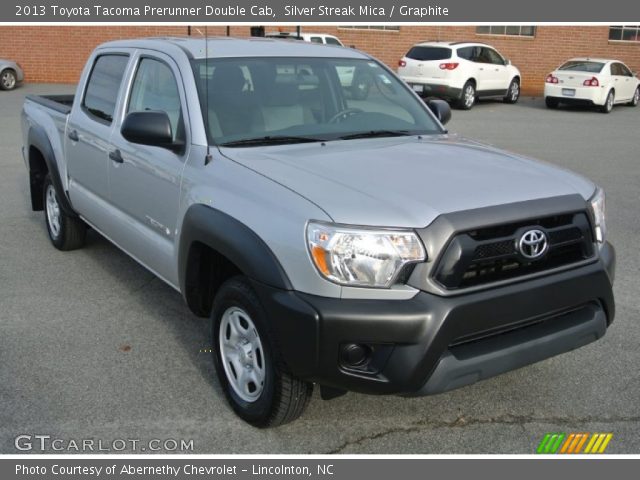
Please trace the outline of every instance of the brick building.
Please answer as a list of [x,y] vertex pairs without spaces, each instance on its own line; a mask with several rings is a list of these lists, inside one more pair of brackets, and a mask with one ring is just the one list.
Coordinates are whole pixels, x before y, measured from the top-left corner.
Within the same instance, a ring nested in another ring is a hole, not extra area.
[[[541,95],[545,75],[565,59],[575,56],[589,56],[621,59],[635,71],[640,71],[640,26],[634,26],[488,26],[387,26],[383,27],[304,25],[302,31],[328,33],[338,36],[345,45],[354,46],[371,54],[394,68],[399,60],[412,44],[426,40],[453,40],[478,41],[491,44],[520,68],[523,76],[523,93],[531,95]],[[0,57],[18,61],[24,68],[28,82],[76,83],[87,56],[96,45],[107,40],[147,36],[182,35],[201,35],[204,27],[170,26],[0,26]],[[249,26],[231,26],[230,33],[234,36],[249,36]],[[209,35],[226,35],[225,26],[212,26],[208,28]],[[266,31],[276,31],[277,27],[266,27]],[[295,30],[292,26],[280,30]]]

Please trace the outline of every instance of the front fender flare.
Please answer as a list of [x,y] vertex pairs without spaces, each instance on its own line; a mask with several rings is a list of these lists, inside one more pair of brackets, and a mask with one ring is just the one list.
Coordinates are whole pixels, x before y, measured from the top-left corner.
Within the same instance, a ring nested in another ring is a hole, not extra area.
[[181,232],[178,256],[178,271],[181,290],[185,295],[186,289],[186,278],[189,254],[192,246],[195,242],[199,242],[211,248],[228,259],[232,263],[245,275],[255,281],[283,290],[292,290],[291,282],[275,255],[264,241],[252,230],[240,221],[217,209],[201,204],[195,204],[188,208],[183,220]]

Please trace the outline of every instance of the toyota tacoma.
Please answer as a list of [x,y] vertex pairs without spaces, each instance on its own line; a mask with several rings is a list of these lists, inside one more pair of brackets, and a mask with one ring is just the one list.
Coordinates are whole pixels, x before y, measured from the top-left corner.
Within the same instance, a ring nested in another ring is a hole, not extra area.
[[[30,183],[31,208],[43,212],[49,237],[56,248],[69,251],[82,247],[88,227],[96,230],[180,293],[194,314],[210,319],[213,360],[228,402],[242,419],[258,427],[276,426],[300,417],[317,384],[325,400],[349,391],[414,396],[442,393],[575,349],[603,337],[614,316],[614,250],[606,238],[604,191],[575,173],[450,134],[443,126],[452,113],[442,100],[423,100],[382,63],[357,50],[292,41],[219,38],[159,38],[110,42],[99,46],[89,58],[74,96],[27,96],[22,117],[24,156]],[[355,90],[340,80],[348,73],[368,88]]]

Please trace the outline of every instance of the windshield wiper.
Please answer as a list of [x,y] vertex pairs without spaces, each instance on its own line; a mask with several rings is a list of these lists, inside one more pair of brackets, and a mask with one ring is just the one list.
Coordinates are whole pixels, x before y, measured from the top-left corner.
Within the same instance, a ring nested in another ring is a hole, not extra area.
[[361,132],[347,135],[339,137],[339,139],[344,140],[366,138],[382,137],[405,136],[410,136],[414,135],[407,130],[370,130],[372,131]]
[[263,136],[265,137],[260,137],[237,140],[219,144],[219,146],[228,147],[252,146],[267,145],[272,145],[296,143],[308,143],[325,141],[322,139],[300,136]]

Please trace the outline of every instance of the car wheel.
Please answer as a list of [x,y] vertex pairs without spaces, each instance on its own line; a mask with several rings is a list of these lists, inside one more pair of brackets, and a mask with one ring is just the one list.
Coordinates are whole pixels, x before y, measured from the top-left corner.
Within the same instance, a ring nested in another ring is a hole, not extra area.
[[640,88],[639,86],[636,90],[632,99],[628,104],[630,106],[637,106],[640,101]]
[[0,75],[0,89],[5,90],[11,90],[15,88],[17,83],[16,75],[14,71],[10,69],[5,69]]
[[601,112],[607,114],[611,112],[613,108],[615,99],[615,95],[613,90],[610,90],[607,96],[604,105],[600,108]]
[[246,277],[238,276],[225,282],[215,297],[212,313],[212,340],[215,368],[226,397],[236,414],[249,423],[260,428],[275,427],[295,420],[303,413],[312,395],[313,385],[297,378],[289,373],[281,358],[280,353],[274,341],[265,311]]
[[545,104],[547,108],[551,109],[555,109],[559,106],[559,102],[556,98],[546,97],[545,100]]
[[470,110],[474,106],[476,99],[476,95],[475,84],[471,81],[467,81],[463,87],[460,98],[457,103],[457,106],[461,109],[466,110]]
[[504,98],[504,102],[510,104],[514,104],[518,101],[520,94],[520,85],[518,80],[514,78],[511,82],[508,89],[507,94]]
[[87,226],[81,219],[66,214],[60,204],[58,195],[52,182],[50,174],[47,174],[43,183],[43,202],[45,213],[45,218],[48,234],[53,245],[58,249],[64,251],[68,251],[80,248],[85,244]]

